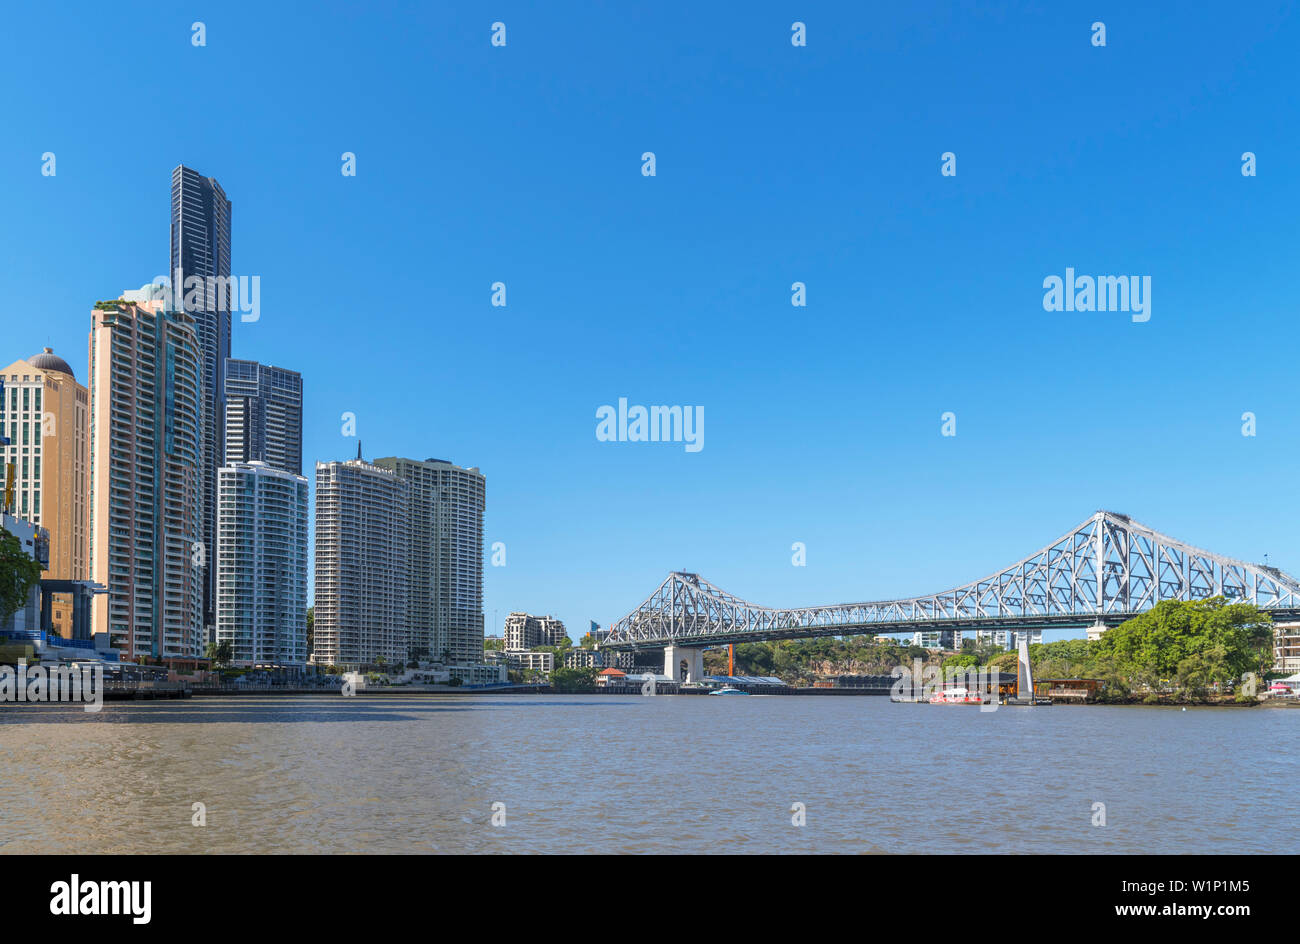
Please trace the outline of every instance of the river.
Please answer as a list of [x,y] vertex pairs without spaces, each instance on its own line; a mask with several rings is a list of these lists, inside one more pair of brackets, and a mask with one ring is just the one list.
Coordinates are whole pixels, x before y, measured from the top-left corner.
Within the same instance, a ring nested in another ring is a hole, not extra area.
[[[1300,711],[1229,708],[1083,707],[979,708],[894,704],[882,697],[454,696],[255,696],[106,704],[98,714],[59,705],[0,706],[0,752],[5,798],[0,807],[0,851],[11,853],[703,852],[760,853],[1233,853],[1273,851],[1293,814]],[[201,803],[206,825],[193,825]]]

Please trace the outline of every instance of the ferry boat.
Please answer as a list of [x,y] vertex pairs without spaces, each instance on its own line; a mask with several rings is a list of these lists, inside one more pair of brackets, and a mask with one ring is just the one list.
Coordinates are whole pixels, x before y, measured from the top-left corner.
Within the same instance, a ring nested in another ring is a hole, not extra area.
[[935,704],[956,705],[981,704],[983,700],[980,693],[970,691],[963,687],[948,687],[936,693],[929,698],[929,704]]
[[726,686],[710,692],[709,696],[734,695],[749,696],[748,692],[729,686]]

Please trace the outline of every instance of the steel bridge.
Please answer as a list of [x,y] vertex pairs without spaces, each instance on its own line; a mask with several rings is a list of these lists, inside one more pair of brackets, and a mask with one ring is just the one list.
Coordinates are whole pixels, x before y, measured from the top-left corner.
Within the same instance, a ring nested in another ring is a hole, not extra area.
[[638,608],[615,623],[600,647],[627,650],[669,648],[667,666],[676,666],[671,650],[684,650],[698,662],[700,648],[730,643],[871,633],[880,634],[939,629],[1099,629],[1117,624],[1166,600],[1188,601],[1217,596],[1266,608],[1278,619],[1300,618],[1300,581],[1277,568],[1235,560],[1185,544],[1116,512],[1100,511],[1056,541],[992,575],[954,589],[906,599],[781,609],[758,606],[733,596],[693,573],[673,572]]

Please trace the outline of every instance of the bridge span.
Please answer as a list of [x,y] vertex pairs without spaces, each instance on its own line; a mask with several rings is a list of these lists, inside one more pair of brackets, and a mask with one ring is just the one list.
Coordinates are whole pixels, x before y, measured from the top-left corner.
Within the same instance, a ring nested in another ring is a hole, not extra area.
[[1186,544],[1116,512],[1099,511],[1062,537],[1002,570],[961,587],[912,598],[783,609],[760,606],[731,595],[694,573],[674,572],[636,609],[614,624],[600,647],[618,650],[665,649],[665,673],[682,682],[702,677],[702,649],[723,644],[870,633],[881,634],[939,629],[1101,629],[1116,625],[1167,600],[1189,601],[1223,595],[1232,602],[1249,602],[1272,612],[1276,619],[1300,618],[1300,581],[1275,567],[1236,560]]

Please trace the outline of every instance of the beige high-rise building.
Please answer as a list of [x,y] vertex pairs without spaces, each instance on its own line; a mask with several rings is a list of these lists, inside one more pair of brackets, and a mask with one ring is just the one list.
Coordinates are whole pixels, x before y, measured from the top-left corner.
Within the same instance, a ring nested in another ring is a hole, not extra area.
[[201,536],[200,462],[202,458],[199,345],[192,319],[184,312],[166,312],[143,291],[124,293],[122,298],[94,305],[89,348],[91,492],[90,517],[90,577],[109,591],[94,598],[93,631],[106,633],[127,660],[147,656],[186,661],[202,655],[203,567],[208,557]]
[[[0,449],[3,462],[15,465],[14,515],[47,530],[49,535],[49,564],[42,578],[88,580],[88,498],[89,494],[88,423],[89,397],[87,388],[77,382],[72,368],[48,347],[40,353],[11,364],[2,371],[5,401],[0,407],[0,423],[11,444]],[[71,601],[54,598],[53,627],[66,638],[72,635]]]
[[409,548],[409,487],[391,471],[363,461],[358,447],[358,459],[341,462],[316,462],[314,649],[310,659],[316,664],[354,668],[384,662],[392,666],[406,661],[411,651],[407,622],[407,599],[410,593]]
[[481,661],[483,649],[483,521],[485,510],[485,477],[477,467],[463,468],[444,460],[430,458],[423,461],[397,457],[376,458],[374,465],[391,470],[409,485],[410,526],[408,555],[410,576],[405,619],[411,650],[420,658],[428,658],[456,665],[471,665]]

